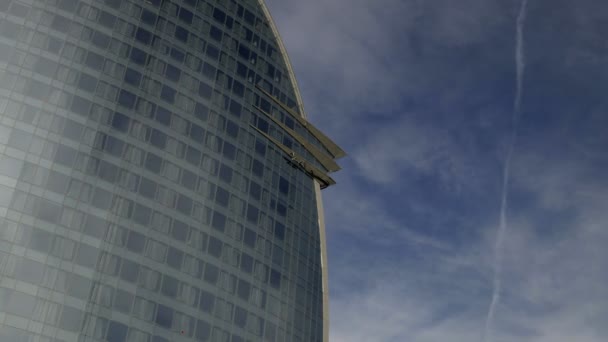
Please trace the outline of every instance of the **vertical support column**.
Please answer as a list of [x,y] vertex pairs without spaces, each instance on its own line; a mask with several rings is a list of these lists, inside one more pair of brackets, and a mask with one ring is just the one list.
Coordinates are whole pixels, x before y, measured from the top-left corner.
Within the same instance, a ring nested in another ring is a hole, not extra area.
[[320,248],[321,253],[322,281],[323,311],[323,342],[329,342],[329,290],[328,269],[327,252],[326,235],[325,222],[321,190],[321,184],[317,179],[313,179],[314,183],[316,199],[317,210],[319,230]]

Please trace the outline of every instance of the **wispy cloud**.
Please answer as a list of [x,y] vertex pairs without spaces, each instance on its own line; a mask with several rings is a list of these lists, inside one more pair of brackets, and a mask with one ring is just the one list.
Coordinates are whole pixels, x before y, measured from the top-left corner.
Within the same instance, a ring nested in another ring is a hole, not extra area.
[[[526,55],[518,54],[519,63],[513,64],[513,28],[522,2],[507,0],[383,0],[375,1],[353,0],[268,0],[294,65],[310,119],[324,129],[346,149],[351,157],[342,160],[344,170],[335,175],[339,185],[324,191],[329,245],[331,332],[332,341],[433,342],[478,340],[488,315],[488,299],[492,297],[495,266],[496,218],[501,213],[501,175],[511,133],[513,108],[522,108],[517,150],[509,164],[508,233],[503,235],[500,286],[492,332],[495,341],[556,342],[568,341],[599,342],[608,337],[608,292],[603,285],[608,281],[608,234],[604,225],[608,219],[606,133],[608,104],[602,91],[608,75],[601,32],[606,31],[601,18],[608,5],[595,0],[582,0],[576,4],[563,0],[553,3],[533,2],[526,23]],[[524,63],[526,68],[526,102],[521,101],[522,85]]]
[[488,311],[482,336],[482,341],[491,341],[493,338],[493,327],[496,308],[500,300],[502,288],[502,273],[503,245],[505,236],[508,232],[508,221],[507,216],[511,167],[511,163],[516,143],[518,127],[521,114],[521,109],[523,93],[525,64],[524,39],[524,27],[527,11],[527,6],[528,0],[522,0],[518,16],[516,22],[515,53],[516,75],[516,87],[512,118],[513,124],[511,136],[504,164],[500,204],[499,225],[495,243],[494,260],[493,266],[494,270],[492,299]]

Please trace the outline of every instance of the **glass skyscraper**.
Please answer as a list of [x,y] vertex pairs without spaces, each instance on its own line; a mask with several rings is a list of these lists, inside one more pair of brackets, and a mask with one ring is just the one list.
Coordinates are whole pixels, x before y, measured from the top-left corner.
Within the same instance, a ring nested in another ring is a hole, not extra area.
[[320,189],[335,183],[327,174],[340,169],[334,160],[345,153],[306,119],[293,73],[268,11],[262,0],[0,0],[0,342],[109,341],[113,342],[248,341],[325,341],[327,337],[327,281],[323,217]]

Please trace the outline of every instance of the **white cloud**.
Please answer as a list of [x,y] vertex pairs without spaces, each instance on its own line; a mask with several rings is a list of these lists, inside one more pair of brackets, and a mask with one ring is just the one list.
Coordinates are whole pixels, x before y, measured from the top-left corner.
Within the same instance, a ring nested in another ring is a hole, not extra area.
[[[448,57],[465,47],[479,45],[498,38],[497,30],[512,38],[518,1],[383,0],[377,1],[352,0],[268,0],[295,68],[310,118],[344,146],[352,157],[349,166],[338,175],[339,185],[325,192],[330,254],[331,341],[433,342],[438,341],[479,341],[491,294],[491,259],[499,213],[487,201],[499,203],[500,163],[503,154],[501,141],[509,135],[499,128],[508,126],[511,100],[505,102],[508,108],[487,98],[478,80],[495,69],[463,64]],[[608,281],[608,232],[604,226],[608,219],[608,185],[599,171],[605,163],[605,107],[600,105],[580,133],[570,129],[567,123],[550,127],[535,122],[522,133],[513,162],[512,195],[509,207],[509,233],[505,239],[504,292],[496,314],[496,342],[509,341],[540,342],[600,342],[608,337],[608,291],[604,286]],[[404,184],[400,177],[418,174],[438,180],[447,192],[463,190],[462,200],[480,207],[479,212],[461,213],[464,224],[453,229],[469,229],[467,245],[457,246],[425,234],[425,225],[452,225],[453,208],[425,207],[415,201],[415,195],[383,199],[380,194]],[[390,202],[399,200],[402,207],[425,213],[428,219],[414,227]],[[590,31],[597,31],[598,9],[591,25],[583,26],[588,11],[575,6],[575,21]],[[539,2],[531,2],[530,27],[534,34],[541,14]],[[480,62],[496,63],[491,54],[498,45],[486,44]],[[461,114],[459,104],[474,101],[474,109]],[[549,57],[540,54],[530,56],[530,67]],[[427,101],[424,106],[404,106],[410,99]],[[496,70],[496,81],[510,72]],[[580,63],[578,54],[565,62]],[[524,98],[524,113],[527,107],[534,99]],[[501,48],[514,42],[500,39]],[[528,47],[538,53],[539,44]],[[368,190],[372,186],[384,191]]]
[[[461,168],[458,147],[451,138],[449,132],[442,128],[423,124],[418,124],[407,118],[406,113],[406,119],[372,130],[375,134],[362,141],[357,150],[353,151],[353,156],[363,175],[374,182],[388,184],[397,181],[404,172],[409,169],[421,173],[434,173],[442,179],[453,181],[457,173],[461,172]],[[463,174],[462,177],[469,176]]]

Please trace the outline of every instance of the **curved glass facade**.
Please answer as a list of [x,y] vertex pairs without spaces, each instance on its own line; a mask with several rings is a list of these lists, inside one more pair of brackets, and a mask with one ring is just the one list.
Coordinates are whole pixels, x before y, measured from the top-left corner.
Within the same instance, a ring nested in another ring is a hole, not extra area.
[[[318,200],[319,183],[303,164],[322,172],[331,171],[310,152],[332,153],[295,113],[301,116],[301,105],[293,77],[264,5],[258,1],[215,0],[147,1],[105,0],[1,0],[0,5],[0,341],[109,341],[113,342],[246,341],[324,341],[323,233]],[[314,147],[306,148],[294,135]]]

